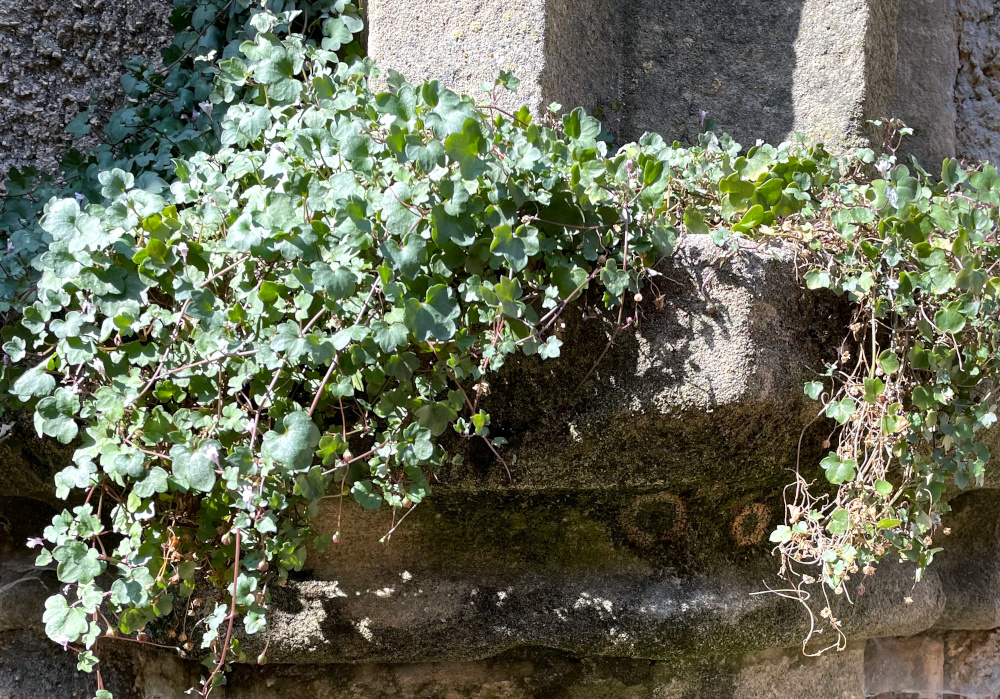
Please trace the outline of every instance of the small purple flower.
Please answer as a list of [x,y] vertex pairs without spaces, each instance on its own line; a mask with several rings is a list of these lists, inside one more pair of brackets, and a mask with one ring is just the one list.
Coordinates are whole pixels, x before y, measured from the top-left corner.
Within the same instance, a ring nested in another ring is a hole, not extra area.
[[197,110],[193,110],[191,114],[190,120],[193,121],[197,121],[200,116],[200,112]]
[[44,539],[37,537],[32,537],[27,540],[26,544],[28,548],[33,548],[40,547],[44,546]]
[[51,638],[52,640],[63,647],[64,651],[68,650],[69,638],[63,634],[59,634]]
[[74,194],[74,196],[77,201],[81,203],[85,201],[86,197],[82,194],[78,192]]
[[214,106],[211,102],[206,100],[199,103],[198,104],[202,112],[211,117],[213,112]]
[[204,456],[217,465],[219,465],[219,452],[217,446],[210,444],[204,447]]
[[699,111],[699,124],[703,126],[707,117],[709,112],[703,109]]
[[249,485],[246,485],[241,488],[240,493],[241,499],[245,501],[248,505],[252,505],[253,495],[253,486]]

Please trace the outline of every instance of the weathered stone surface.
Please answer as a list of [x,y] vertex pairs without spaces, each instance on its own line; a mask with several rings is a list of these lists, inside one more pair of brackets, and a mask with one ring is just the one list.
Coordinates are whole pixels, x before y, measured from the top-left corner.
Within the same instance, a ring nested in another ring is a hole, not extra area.
[[703,110],[740,141],[751,144],[758,138],[777,142],[800,130],[840,148],[865,141],[865,119],[886,114],[891,100],[895,75],[895,20],[899,0],[796,0],[780,3],[724,1],[667,3],[645,0],[625,2],[540,0],[515,4],[450,0],[376,0],[371,4],[370,53],[384,69],[396,69],[412,80],[435,78],[469,92],[494,79],[500,69],[515,69],[523,84],[520,95],[501,95],[501,105],[507,109],[526,102],[536,113],[551,101],[600,110],[610,131],[628,140],[653,130],[667,137],[690,141],[698,133]]
[[[612,320],[569,312],[561,361],[516,360],[492,381],[488,398],[495,433],[508,437],[504,466],[481,443],[469,443],[465,465],[437,473],[434,496],[415,509],[384,545],[379,541],[398,522],[388,510],[372,513],[328,498],[318,525],[344,539],[275,594],[268,636],[246,640],[248,662],[265,649],[268,666],[238,666],[220,697],[526,697],[718,699],[841,699],[904,692],[989,698],[999,693],[1000,555],[997,469],[981,492],[952,493],[951,535],[923,582],[913,587],[911,568],[886,562],[852,606],[837,598],[834,607],[850,640],[847,651],[807,659],[797,646],[808,624],[800,605],[761,591],[779,585],[766,536],[781,516],[781,490],[797,462],[799,435],[817,408],[802,396],[801,383],[835,351],[846,330],[846,307],[831,298],[801,292],[789,251],[776,247],[726,258],[705,238],[690,237],[649,294],[634,329],[612,338]],[[621,141],[651,129],[688,141],[697,134],[702,110],[749,146],[757,137],[777,142],[798,129],[841,148],[866,142],[866,119],[895,114],[918,129],[909,151],[930,162],[954,151],[982,158],[999,152],[1000,89],[994,62],[1000,41],[996,2],[957,0],[958,24],[948,0],[792,0],[788,2],[535,0],[512,4],[489,0],[372,0],[370,50],[382,67],[474,91],[507,68],[522,77],[521,93],[496,95],[503,110],[528,102],[537,113],[551,100],[600,109],[607,128]],[[165,3],[120,2],[82,7],[0,2],[0,169],[34,161],[49,169],[66,141],[61,128],[97,91],[109,108],[117,95],[117,61],[133,52],[150,52],[165,41]],[[52,516],[51,477],[68,459],[22,420],[0,438],[0,697],[90,697],[95,680],[74,673],[72,655],[42,639],[40,617],[45,597],[58,587],[52,570],[35,570],[23,542]],[[117,697],[181,698],[198,679],[199,665],[102,640],[106,681]],[[804,434],[801,468],[814,470],[826,430],[819,424]]]
[[[607,346],[608,330],[602,319],[569,319],[565,356],[554,362],[525,361],[507,368],[491,385],[493,426],[511,440],[505,449],[512,475],[484,449],[468,453],[469,470],[442,472],[433,498],[419,505],[384,546],[378,541],[394,526],[391,511],[367,512],[329,499],[318,524],[324,532],[340,532],[344,542],[311,561],[307,579],[276,591],[268,658],[273,662],[409,662],[479,660],[519,647],[542,646],[580,655],[645,658],[679,662],[721,654],[731,657],[794,645],[804,636],[806,618],[800,606],[776,596],[752,594],[779,585],[766,538],[781,512],[781,490],[795,464],[799,434],[816,412],[800,390],[806,371],[839,345],[845,324],[840,303],[799,290],[788,254],[780,248],[746,251],[725,261],[708,240],[689,236],[663,277],[664,311],[644,310],[637,331],[620,335],[595,371],[592,364]],[[853,639],[912,634],[931,628],[991,628],[1000,624],[986,590],[995,585],[1000,552],[980,535],[999,519],[990,490],[955,498],[954,532],[938,562],[915,589],[910,568],[886,563],[854,606],[841,605],[846,631]],[[822,436],[806,433],[802,468],[815,468]]]
[[957,151],[964,157],[976,159],[995,159],[1000,153],[1000,74],[997,69],[1000,52],[1000,11],[993,0],[956,0],[958,15],[958,28],[960,67],[955,85],[955,100],[957,108]]
[[10,497],[31,498],[48,502],[55,502],[53,476],[70,463],[73,447],[59,444],[54,440],[39,437],[32,423],[32,416],[25,411],[12,415],[11,422],[0,424],[0,465],[0,500]]
[[437,79],[477,95],[483,82],[492,84],[501,70],[514,70],[522,80],[518,97],[500,92],[500,105],[510,110],[525,102],[537,110],[545,97],[542,92],[541,77],[545,64],[545,7],[538,1],[512,3],[501,0],[488,0],[473,3],[462,0],[432,0],[428,2],[374,2],[369,4],[369,53],[384,71],[395,69],[411,80]]
[[[318,699],[357,699],[373,697],[466,697],[477,699],[552,697],[571,699],[732,699],[787,699],[804,695],[812,699],[858,699],[862,696],[863,652],[861,648],[812,660],[794,652],[776,651],[739,658],[714,657],[690,664],[621,659],[581,659],[541,649],[523,649],[492,660],[466,663],[431,663],[407,665],[371,665],[292,667],[270,666],[259,672],[240,667],[231,676],[226,695],[227,699],[277,699],[297,692]],[[810,693],[802,694],[807,685]]]
[[954,95],[959,63],[955,0],[909,0],[898,14],[897,33],[897,69],[894,99],[889,114],[901,119],[914,130],[914,135],[904,141],[905,152],[916,156],[929,171],[937,172],[943,158],[956,155],[956,109]]
[[960,697],[964,699],[995,699],[1000,693],[1000,629],[987,631],[930,632],[907,638],[870,639],[865,649],[865,686],[867,693],[880,699],[945,698]]
[[[63,129],[78,113],[92,103],[99,105],[93,121],[99,125],[122,99],[119,84],[122,60],[134,55],[157,56],[158,49],[168,43],[171,37],[168,20],[171,4],[168,0],[100,0],[90,3],[50,2],[46,0],[0,0],[0,181],[12,166],[34,165],[48,171],[55,170],[59,154],[71,143],[71,137]],[[94,136],[80,144],[94,143]]]
[[[752,481],[758,487],[781,486],[794,464],[800,429],[814,418],[815,406],[803,396],[801,385],[810,371],[832,357],[847,325],[847,307],[825,296],[804,292],[796,279],[790,250],[776,246],[728,258],[705,236],[687,236],[647,294],[662,297],[663,311],[650,297],[640,310],[637,330],[620,334],[608,348],[614,320],[604,317],[584,319],[568,312],[564,356],[553,363],[527,359],[516,361],[490,383],[489,407],[496,430],[511,442],[505,450],[516,490],[562,489],[615,490],[625,487],[671,490],[718,489]],[[511,485],[505,469],[482,444],[474,442],[465,466],[441,472],[441,480],[451,489],[505,488]],[[820,439],[805,440],[804,463],[817,454]]]

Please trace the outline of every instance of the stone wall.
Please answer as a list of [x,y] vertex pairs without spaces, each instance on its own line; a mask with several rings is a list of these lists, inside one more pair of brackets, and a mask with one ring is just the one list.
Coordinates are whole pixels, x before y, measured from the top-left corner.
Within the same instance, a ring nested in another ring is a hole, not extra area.
[[991,0],[957,0],[959,69],[955,89],[955,100],[957,108],[957,148],[965,157],[997,159],[1000,150],[1000,52],[1000,7]]
[[[53,2],[49,0],[0,0],[0,181],[12,166],[34,165],[48,171],[56,169],[58,158],[73,138],[63,129],[78,113],[92,104],[98,106],[93,121],[98,127],[123,100],[119,87],[122,60],[136,54],[157,59],[159,48],[168,44],[172,35],[168,23],[170,0],[96,0],[92,2]],[[95,142],[96,134],[79,145]]]
[[[479,444],[470,445],[465,465],[442,473],[434,494],[383,547],[389,514],[327,504],[320,528],[341,533],[345,542],[312,561],[302,575],[275,592],[269,636],[244,640],[249,662],[236,668],[221,698],[516,697],[722,699],[850,699],[866,696],[994,696],[998,691],[1000,551],[996,472],[984,490],[956,495],[945,550],[917,588],[907,567],[885,564],[854,605],[838,606],[849,640],[847,651],[809,658],[798,647],[806,621],[798,604],[760,592],[778,584],[766,534],[781,515],[781,490],[795,461],[800,433],[813,416],[800,388],[807,371],[835,353],[846,325],[845,307],[833,298],[802,293],[786,251],[777,246],[723,261],[713,245],[693,237],[684,242],[661,290],[668,302],[618,341],[592,376],[588,368],[607,343],[607,319],[571,317],[562,360],[541,365],[531,358],[513,362],[490,385],[495,429],[508,438],[513,479]],[[519,95],[500,95],[499,109],[526,102],[538,113],[552,100],[598,109],[610,133],[624,139],[655,129],[685,141],[696,137],[704,112],[747,144],[800,130],[842,149],[871,141],[865,119],[900,114],[919,132],[909,151],[929,161],[948,155],[1000,156],[1000,85],[994,65],[1000,19],[992,1],[972,0],[723,0],[660,3],[648,0],[371,0],[369,49],[383,67],[473,90],[507,68],[523,79]],[[64,124],[94,98],[105,110],[120,99],[114,65],[128,53],[151,54],[166,41],[166,4],[105,0],[83,5],[0,0],[0,173],[12,165],[35,164],[50,170],[65,143]],[[34,436],[28,420],[0,441],[0,699],[84,697],[94,680],[74,673],[72,658],[42,637],[41,604],[56,584],[52,571],[35,569],[24,543],[55,511],[50,474],[66,456]],[[139,652],[122,642],[104,641],[105,680],[119,698],[181,699],[200,669],[169,654]],[[803,464],[816,463],[826,431],[816,424],[804,436]]]
[[513,69],[523,79],[520,95],[502,95],[498,105],[507,109],[526,103],[537,113],[554,100],[568,107],[582,105],[600,114],[609,132],[618,139],[634,139],[649,130],[690,143],[698,133],[705,114],[747,146],[759,139],[776,143],[799,131],[841,149],[870,142],[873,134],[866,120],[897,115],[917,131],[905,148],[935,172],[942,157],[993,158],[1000,156],[1000,87],[995,66],[1000,39],[1000,12],[993,0],[955,0],[793,0],[778,2],[723,0],[673,2],[529,0],[519,3],[444,0],[372,0],[370,52],[383,67],[395,69],[412,79],[437,78],[454,87],[474,91],[502,70]]

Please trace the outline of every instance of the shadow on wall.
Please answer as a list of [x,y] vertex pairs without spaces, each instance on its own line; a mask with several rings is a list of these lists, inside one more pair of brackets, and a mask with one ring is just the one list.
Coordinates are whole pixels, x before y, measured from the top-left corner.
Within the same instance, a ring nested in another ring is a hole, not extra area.
[[619,142],[634,139],[651,130],[689,144],[698,138],[703,110],[723,130],[748,147],[758,139],[777,144],[799,130],[832,145],[859,145],[866,131],[865,120],[888,114],[895,74],[895,22],[900,0],[791,0],[768,2],[741,0],[688,0],[666,3],[661,0],[551,0],[546,3],[546,65],[540,80],[544,102],[557,101],[566,106],[579,104],[596,111]]
[[781,2],[742,2],[738,0],[690,0],[664,3],[660,0],[551,0],[546,7],[546,67],[542,77],[542,94],[567,106],[581,104],[600,111],[608,129],[620,140],[633,140],[648,130],[689,143],[696,141],[703,110],[741,143],[752,145],[756,138],[778,142],[792,130],[794,121],[792,86],[796,60],[795,46],[804,0]]

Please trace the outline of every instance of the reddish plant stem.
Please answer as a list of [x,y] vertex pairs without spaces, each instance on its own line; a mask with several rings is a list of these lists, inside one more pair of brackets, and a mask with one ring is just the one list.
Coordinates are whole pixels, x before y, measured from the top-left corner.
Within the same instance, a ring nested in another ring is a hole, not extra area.
[[223,644],[220,658],[218,663],[206,682],[205,687],[202,693],[202,697],[207,697],[210,693],[212,689],[212,683],[224,665],[229,646],[236,613],[237,586],[240,567],[240,540],[241,534],[239,529],[236,529],[235,544],[235,555],[232,597],[230,613],[228,617],[228,623],[226,635]]

